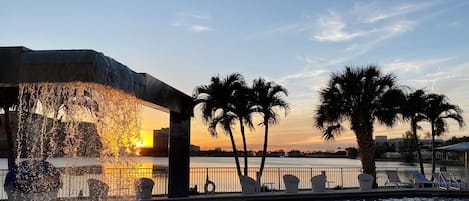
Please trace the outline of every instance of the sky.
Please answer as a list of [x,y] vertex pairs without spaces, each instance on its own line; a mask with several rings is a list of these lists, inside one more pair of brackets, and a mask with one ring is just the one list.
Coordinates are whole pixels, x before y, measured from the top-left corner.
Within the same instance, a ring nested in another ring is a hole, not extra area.
[[[464,119],[469,120],[469,37],[469,1],[450,0],[410,1],[328,1],[246,0],[228,1],[222,0],[160,1],[12,1],[0,0],[0,46],[24,46],[34,50],[57,49],[93,49],[117,60],[137,72],[146,72],[191,96],[196,85],[209,84],[211,76],[224,76],[236,72],[241,73],[249,84],[256,78],[261,77],[279,84],[288,89],[289,95],[286,99],[292,106],[286,117],[282,117],[279,123],[270,127],[269,149],[334,150],[356,145],[354,134],[347,130],[331,142],[324,141],[321,133],[313,124],[314,111],[319,102],[318,91],[324,87],[331,73],[343,71],[345,65],[354,66],[379,65],[383,72],[396,74],[399,84],[434,93],[445,94],[453,104],[459,105],[464,111]],[[191,143],[198,145],[203,149],[218,147],[230,150],[229,137],[220,132],[219,136],[213,137],[208,134],[206,125],[201,121],[200,113],[196,112],[191,122]],[[168,125],[167,114],[146,110],[143,115],[144,133],[149,136],[152,130]],[[410,128],[407,123],[401,123],[392,128],[375,125],[375,135],[386,135],[390,138],[399,137]],[[257,127],[247,134],[248,149],[259,150],[263,142],[263,127]],[[450,122],[450,130],[442,138],[469,135],[468,128],[459,129],[455,123]],[[422,124],[424,130],[420,133],[428,132],[428,125]],[[234,128],[235,135],[239,136],[239,128]],[[240,146],[240,137],[237,141]]]

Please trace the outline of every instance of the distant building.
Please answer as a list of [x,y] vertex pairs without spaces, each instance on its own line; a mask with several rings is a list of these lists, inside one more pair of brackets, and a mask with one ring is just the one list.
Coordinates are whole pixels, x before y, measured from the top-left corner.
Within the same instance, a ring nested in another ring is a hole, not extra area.
[[190,151],[193,152],[200,152],[200,146],[195,145],[191,144],[190,145]]
[[[382,144],[386,143],[390,146],[395,147],[396,151],[397,152],[386,152],[384,155],[385,158],[399,158],[396,156],[400,155],[399,151],[400,145],[404,142],[404,138],[399,138],[387,139],[387,136],[375,136],[375,144]],[[430,139],[419,139],[419,142],[421,150],[422,158],[425,159],[431,159],[431,154],[432,140]],[[435,147],[439,147],[444,145],[444,140],[440,139],[435,139]],[[436,153],[436,158],[439,159],[443,157],[443,154],[439,152]],[[414,154],[416,158],[416,153],[414,153]]]
[[[375,144],[381,144],[386,143],[390,145],[395,147],[397,152],[399,151],[399,145],[404,142],[404,138],[399,138],[387,139],[387,136],[375,136]],[[430,139],[419,139],[419,143],[422,150],[423,149],[430,150],[432,146],[432,140]],[[435,139],[435,146],[438,147],[443,145],[444,144],[444,140],[440,139]]]
[[167,157],[168,155],[168,148],[169,132],[169,128],[163,128],[159,130],[154,130],[153,135],[153,148],[154,154],[152,155],[159,157]]

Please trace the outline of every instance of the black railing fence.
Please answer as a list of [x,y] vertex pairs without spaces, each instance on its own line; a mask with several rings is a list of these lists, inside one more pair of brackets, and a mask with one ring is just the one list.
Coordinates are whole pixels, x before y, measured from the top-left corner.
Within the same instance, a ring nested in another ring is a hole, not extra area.
[[[139,177],[151,178],[155,183],[153,190],[153,195],[159,195],[163,196],[167,194],[168,178],[168,171],[166,167],[156,167],[154,168],[89,168],[79,171],[73,171],[61,170],[61,177],[64,186],[59,190],[59,197],[76,198],[82,196],[86,198],[89,194],[87,180],[92,178],[102,180],[110,186],[109,196],[135,196],[134,183]],[[329,168],[319,167],[266,167],[260,181],[261,185],[270,190],[280,191],[285,190],[283,179],[283,175],[289,174],[297,176],[300,180],[299,189],[311,189],[312,187],[310,180],[313,176],[325,173],[327,180],[326,188],[330,189],[347,188],[356,188],[359,186],[357,176],[362,173],[362,169],[355,167]],[[215,184],[215,193],[237,192],[241,192],[241,186],[236,172],[236,168],[230,167],[210,167],[206,168],[198,167],[190,168],[190,186],[194,193],[204,193],[204,189],[207,179]],[[397,170],[402,181],[410,182],[412,172],[418,171],[417,167],[400,168],[392,167],[377,168],[377,182],[379,186],[383,186],[387,178],[384,170]],[[464,180],[464,173],[460,170],[453,170],[447,169],[448,172],[452,171],[452,173]],[[256,171],[258,171],[258,167],[253,167],[248,170],[250,177],[256,179]],[[0,170],[0,179],[4,182],[8,170]],[[7,196],[3,189],[3,184],[0,191],[0,199],[7,199]],[[426,173],[428,178],[430,178],[430,173]],[[207,190],[212,190],[212,186]]]

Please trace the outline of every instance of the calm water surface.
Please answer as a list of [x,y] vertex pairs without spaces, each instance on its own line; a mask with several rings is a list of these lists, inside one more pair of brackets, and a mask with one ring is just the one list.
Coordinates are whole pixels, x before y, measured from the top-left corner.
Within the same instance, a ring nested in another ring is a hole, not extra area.
[[[361,163],[359,159],[337,158],[302,158],[280,157],[272,157],[266,159],[266,167],[328,167],[332,168],[337,167],[361,167]],[[235,167],[234,158],[230,157],[191,157],[190,162],[190,167]],[[74,167],[94,165],[99,165],[100,161],[96,158],[79,158],[75,159],[65,158],[52,158],[47,160],[49,161],[58,167]],[[164,157],[131,157],[129,158],[122,158],[122,160],[131,163],[137,163],[159,165],[168,165],[168,158]],[[414,167],[414,165],[406,164],[400,162],[384,161],[377,161],[375,165],[379,168],[393,167]],[[248,159],[250,167],[256,167],[260,166],[260,157],[253,157]],[[0,158],[0,169],[7,169],[7,158]],[[431,167],[431,164],[425,164],[425,167]],[[240,163],[243,164],[243,158],[240,158]]]

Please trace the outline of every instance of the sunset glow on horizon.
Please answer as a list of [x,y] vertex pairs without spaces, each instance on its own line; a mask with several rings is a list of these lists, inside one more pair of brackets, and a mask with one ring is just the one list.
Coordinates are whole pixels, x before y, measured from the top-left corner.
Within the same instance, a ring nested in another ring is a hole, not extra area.
[[[211,77],[218,75],[222,77],[235,72],[242,74],[250,86],[254,79],[261,77],[281,85],[288,90],[289,95],[286,99],[292,108],[285,117],[282,113],[279,124],[269,126],[269,150],[336,150],[356,145],[355,135],[349,130],[350,126],[346,124],[346,130],[333,141],[324,141],[320,130],[314,127],[313,119],[316,108],[319,103],[319,90],[325,86],[331,74],[342,71],[346,65],[357,66],[378,65],[383,72],[396,74],[398,84],[446,95],[451,103],[464,109],[463,117],[469,121],[469,1],[447,0],[419,1],[311,1],[307,0],[287,1],[278,0],[264,1],[252,1],[248,0],[228,1],[203,0],[199,1],[77,1],[67,2],[46,0],[42,1],[2,1],[0,8],[0,17],[4,31],[0,32],[0,46],[23,46],[35,50],[92,49],[103,53],[137,72],[147,73],[190,96],[196,86],[209,84]],[[196,108],[191,123],[191,144],[198,145],[203,150],[219,147],[225,150],[231,150],[230,138],[220,129],[217,137],[209,135],[206,124],[201,120],[200,111]],[[169,127],[169,113],[145,106],[141,115],[140,139],[134,143],[147,148],[153,146],[153,131]],[[255,114],[255,129],[246,133],[249,150],[260,150],[263,142],[264,128],[256,125],[260,122],[259,115]],[[389,138],[399,138],[409,129],[409,122],[401,122],[391,129],[377,124],[374,129],[374,136],[385,135]],[[453,136],[469,136],[468,128],[459,129],[456,122],[449,120],[449,131],[440,138],[447,139]],[[233,130],[238,148],[242,147],[238,124],[234,124]],[[419,133],[423,138],[429,130],[429,123],[421,123],[423,129]]]

